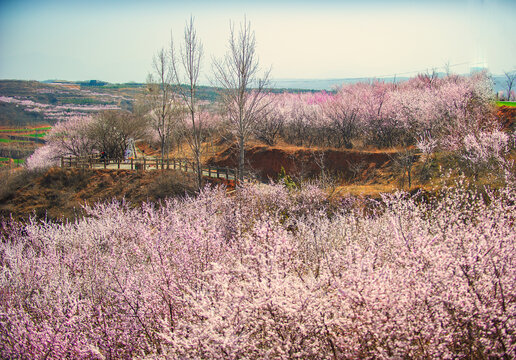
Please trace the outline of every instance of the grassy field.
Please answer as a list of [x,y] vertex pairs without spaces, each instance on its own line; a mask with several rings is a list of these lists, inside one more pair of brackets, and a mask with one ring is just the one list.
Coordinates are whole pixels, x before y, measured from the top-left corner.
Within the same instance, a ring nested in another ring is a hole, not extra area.
[[503,106],[516,107],[516,102],[514,101],[498,101],[496,102],[497,106]]
[[4,168],[10,166],[12,167],[13,166],[17,167],[22,165],[25,163],[25,159],[13,159],[5,157],[0,157],[0,168]]
[[26,134],[25,136],[37,138],[44,138],[42,137],[46,136],[46,132],[40,132],[42,133]]
[[[19,157],[28,155],[20,155],[20,151],[26,154],[28,154],[36,149],[40,145],[28,139],[33,138],[39,139],[44,137],[51,128],[50,126],[36,126],[34,127],[15,127],[3,126],[0,130],[0,148],[14,150],[14,156]],[[18,166],[24,163],[25,159],[17,159],[6,157],[0,157],[0,167],[12,166],[13,165]],[[2,155],[12,155],[13,153],[3,151]],[[11,136],[16,136],[21,138],[15,139],[8,138]],[[23,136],[27,138],[26,140],[23,140]]]
[[16,140],[10,139],[0,138],[0,142],[3,143],[27,143],[32,141]]
[[[14,163],[17,164],[22,164],[26,161],[23,159],[13,159]],[[0,157],[0,162],[9,162],[11,158],[4,157]]]
[[0,129],[0,142],[6,143],[17,142],[27,142],[22,140],[14,140],[5,138],[6,136],[13,135],[30,137],[35,138],[43,138],[52,127],[48,126],[47,127],[27,128],[6,128]]
[[0,138],[0,143],[25,143],[30,141],[28,141],[14,140],[10,139]]

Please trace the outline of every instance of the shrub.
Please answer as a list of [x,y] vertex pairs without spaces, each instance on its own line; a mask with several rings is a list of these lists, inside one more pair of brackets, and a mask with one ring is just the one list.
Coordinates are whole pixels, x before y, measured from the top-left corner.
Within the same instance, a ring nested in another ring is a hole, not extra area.
[[171,170],[162,171],[148,186],[147,193],[150,200],[154,201],[168,197],[191,195],[195,194],[195,180],[194,176],[180,171]]
[[467,164],[466,168],[476,175],[482,171],[490,170],[495,171],[501,169],[505,162],[505,157],[509,150],[509,137],[506,133],[498,131],[491,132],[482,132],[475,136],[470,134],[465,136],[463,142],[464,143],[461,155],[462,160]]
[[13,170],[6,168],[0,168],[0,202],[3,202],[15,196],[16,191],[26,184],[32,179],[40,175],[41,175],[41,171],[29,171],[22,168],[17,168]]

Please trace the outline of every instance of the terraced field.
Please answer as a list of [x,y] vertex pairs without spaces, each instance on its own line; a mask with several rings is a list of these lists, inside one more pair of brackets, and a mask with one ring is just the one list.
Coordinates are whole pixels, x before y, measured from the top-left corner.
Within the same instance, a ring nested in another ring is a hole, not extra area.
[[24,162],[24,158],[31,154],[38,146],[41,146],[41,141],[51,128],[50,126],[18,127],[9,127],[5,126],[0,129],[0,167],[11,166],[21,166]]

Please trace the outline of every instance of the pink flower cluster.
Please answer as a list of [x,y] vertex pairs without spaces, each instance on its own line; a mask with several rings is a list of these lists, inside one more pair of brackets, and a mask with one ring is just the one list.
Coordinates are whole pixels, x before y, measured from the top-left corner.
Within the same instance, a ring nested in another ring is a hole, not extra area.
[[25,165],[27,169],[32,170],[46,169],[47,168],[59,165],[59,160],[60,156],[66,156],[66,154],[62,153],[60,148],[55,144],[50,143],[43,146],[38,147],[26,160]]
[[481,132],[475,136],[471,134],[466,135],[463,140],[464,148],[461,157],[471,165],[479,167],[496,168],[505,164],[506,160],[506,156],[509,151],[510,137],[506,133],[499,131],[492,131],[494,132],[485,133]]
[[40,147],[27,159],[26,166],[29,170],[52,167],[58,165],[60,157],[65,156],[82,156],[94,153],[97,151],[94,140],[88,134],[88,129],[94,118],[87,116],[74,116],[55,124],[45,137],[46,144]]
[[205,189],[195,198],[167,201],[159,207],[149,204],[139,208],[116,202],[86,207],[87,216],[74,222],[61,224],[37,221],[4,223],[0,244],[0,358],[91,358],[210,358],[214,359],[313,358],[369,359],[406,358],[513,358],[516,354],[516,232],[514,228],[516,193],[513,183],[496,193],[466,191],[464,184],[443,189],[436,197],[425,201],[402,192],[384,196],[381,203],[328,202],[324,192],[314,187],[290,191],[279,185],[245,186],[229,197],[222,189]]

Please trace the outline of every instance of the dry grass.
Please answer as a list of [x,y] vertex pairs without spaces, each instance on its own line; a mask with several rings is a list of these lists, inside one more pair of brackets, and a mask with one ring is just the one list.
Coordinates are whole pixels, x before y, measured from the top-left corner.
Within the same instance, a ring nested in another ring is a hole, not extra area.
[[396,186],[396,184],[351,184],[349,185],[338,186],[335,193],[340,196],[350,196],[377,197],[382,193],[391,192],[397,191],[399,187]]
[[158,201],[167,197],[183,196],[187,194],[193,194],[195,181],[191,175],[172,170],[165,170],[141,172],[125,170],[96,170],[52,168],[44,172],[30,172],[22,169],[10,173],[2,171],[0,179],[0,214],[6,217],[25,218],[32,215],[56,220],[67,219],[72,219],[82,214],[82,206],[86,203],[90,204],[123,198],[135,206],[147,201]]

